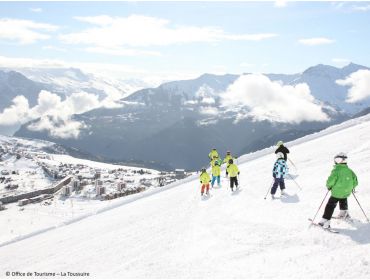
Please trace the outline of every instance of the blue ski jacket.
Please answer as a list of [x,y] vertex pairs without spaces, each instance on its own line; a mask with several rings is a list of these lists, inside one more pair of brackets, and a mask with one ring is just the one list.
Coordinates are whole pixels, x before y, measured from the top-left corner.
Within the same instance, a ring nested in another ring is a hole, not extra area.
[[283,159],[278,159],[275,163],[273,169],[273,177],[276,178],[285,178],[285,176],[288,172],[288,170],[289,170],[285,160]]

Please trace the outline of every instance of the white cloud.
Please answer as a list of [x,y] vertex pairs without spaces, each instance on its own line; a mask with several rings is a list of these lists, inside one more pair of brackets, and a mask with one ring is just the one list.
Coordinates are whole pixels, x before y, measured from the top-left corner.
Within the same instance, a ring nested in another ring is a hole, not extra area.
[[101,16],[83,17],[74,17],[75,19],[79,21],[84,22],[95,25],[104,26],[106,26],[112,24],[114,20],[115,19],[110,16],[106,15],[99,15]]
[[13,105],[3,111],[0,115],[0,125],[8,125],[23,124],[36,119],[40,118],[40,120],[28,126],[30,130],[47,130],[50,135],[56,137],[65,138],[72,137],[77,138],[82,128],[86,126],[84,124],[71,119],[73,114],[79,114],[97,108],[101,106],[97,96],[84,92],[74,93],[62,101],[58,95],[43,90],[39,93],[38,102],[34,107],[30,108],[28,101],[24,96],[18,96],[13,99]]
[[45,50],[52,50],[60,52],[66,52],[67,50],[63,48],[58,47],[51,45],[45,45],[47,46],[43,46],[42,49]]
[[45,40],[50,38],[50,35],[46,33],[55,31],[59,28],[54,25],[44,23],[40,23],[29,20],[12,19],[2,18],[0,21],[0,40],[6,40],[15,41],[21,44],[30,44],[40,40]]
[[[172,26],[168,20],[160,18],[138,15],[133,15],[126,17],[112,17],[104,15],[93,17],[76,17],[77,20],[88,23],[93,25],[93,27],[85,29],[79,32],[60,35],[59,38],[64,42],[70,44],[85,44],[92,48],[101,52],[109,53],[116,49],[120,50],[122,48],[124,51],[128,47],[134,47],[139,48],[153,46],[165,46],[175,44],[183,44],[197,42],[217,42],[225,40],[230,40],[259,41],[275,37],[277,34],[272,33],[250,34],[229,34],[217,27],[176,26]],[[133,53],[129,51],[129,56]]]
[[141,56],[145,55],[152,56],[161,56],[160,52],[152,51],[137,50],[133,49],[118,48],[114,48],[94,47],[90,47],[85,49],[87,50],[85,51],[92,53],[104,54],[118,56]]
[[244,111],[242,109],[248,107],[247,113],[239,118],[252,117],[257,120],[267,120],[275,122],[296,123],[300,123],[303,121],[329,121],[328,116],[322,111],[322,107],[316,103],[314,98],[311,94],[307,84],[299,84],[294,86],[286,85],[271,81],[268,77],[260,74],[252,74],[248,75],[244,75],[239,78],[228,88],[226,92],[222,94],[222,105],[228,107],[232,110]]
[[343,80],[337,80],[336,83],[343,86],[347,86],[350,87],[348,91],[348,95],[346,101],[346,102],[351,103],[355,103],[369,98],[370,96],[370,71],[368,70],[357,70],[359,71],[353,73],[345,79]]
[[318,37],[314,38],[310,38],[300,39],[299,42],[300,43],[304,45],[311,46],[323,45],[327,44],[331,44],[335,42],[334,40],[328,38],[322,37]]
[[41,8],[30,8],[30,11],[36,13],[40,13],[44,10]]
[[274,2],[274,6],[276,7],[280,7],[279,8],[285,7],[287,6],[287,2],[289,1],[286,0],[277,0]]
[[363,6],[353,6],[353,10],[358,11],[365,12],[370,11],[370,4]]
[[9,107],[5,109],[1,114],[0,112],[0,125],[7,126],[13,125],[16,124],[22,124],[28,121],[29,119],[28,114],[29,116],[29,104],[27,99],[23,96],[16,96],[13,100],[13,104]]

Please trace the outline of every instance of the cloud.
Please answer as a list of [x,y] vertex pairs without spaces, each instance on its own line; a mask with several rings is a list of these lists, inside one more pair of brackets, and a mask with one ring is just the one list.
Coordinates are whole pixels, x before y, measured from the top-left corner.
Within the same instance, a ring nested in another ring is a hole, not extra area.
[[[229,34],[220,28],[216,27],[178,26],[173,26],[169,20],[153,17],[138,15],[133,15],[126,17],[112,17],[105,15],[91,17],[75,17],[75,19],[92,25],[93,26],[75,33],[63,34],[58,37],[66,44],[81,44],[88,45],[91,51],[98,51],[102,53],[117,55],[142,55],[142,50],[134,51],[129,48],[141,48],[157,46],[166,46],[176,44],[184,44],[198,42],[204,42],[211,43],[225,40],[240,41],[260,41],[278,36],[272,33],[248,34]],[[147,51],[143,54],[154,55],[158,55],[158,53],[152,51],[148,52]]]
[[310,38],[300,39],[298,42],[301,44],[309,46],[315,46],[320,45],[331,44],[335,42],[334,40],[328,38],[322,37],[317,37],[315,38]]
[[29,120],[28,116],[29,112],[29,103],[27,99],[23,96],[17,96],[12,100],[13,104],[9,107],[5,109],[4,109],[2,113],[0,113],[0,125],[7,126],[18,124],[22,124],[28,121]]
[[316,103],[314,98],[311,94],[307,84],[299,84],[294,86],[286,85],[271,81],[268,77],[260,74],[252,74],[248,75],[244,75],[237,79],[233,84],[229,86],[226,92],[222,94],[222,101],[223,106],[227,107],[231,110],[235,110],[243,113],[243,109],[247,108],[246,113],[239,116],[239,118],[251,117],[257,120],[268,120],[273,122],[294,123],[300,123],[304,121],[328,121],[329,117],[322,111],[322,107]]
[[363,6],[355,6],[351,7],[353,8],[353,10],[362,12],[366,12],[370,10],[370,4]]
[[94,47],[90,47],[85,49],[87,50],[85,51],[92,53],[104,54],[116,56],[141,56],[139,55],[145,56],[143,55],[152,56],[161,56],[160,52],[152,51],[137,50],[133,49],[118,48],[114,48]]
[[67,50],[63,48],[58,47],[51,45],[45,45],[47,46],[43,46],[42,49],[45,50],[52,50],[60,52],[66,52]]
[[289,1],[286,0],[277,0],[274,2],[274,6],[280,8],[285,7],[287,6],[287,2]]
[[54,25],[44,23],[40,23],[29,20],[13,19],[2,18],[0,21],[0,40],[6,40],[15,41],[21,44],[31,44],[36,42],[36,41],[49,39],[51,37],[46,33],[55,31],[59,28]]
[[44,10],[41,8],[30,8],[30,11],[36,13],[40,13]]
[[13,105],[5,109],[0,115],[0,125],[13,125],[17,124],[21,125],[33,120],[40,119],[36,122],[29,125],[29,129],[36,131],[46,130],[52,137],[67,138],[72,137],[77,138],[81,129],[85,127],[84,123],[73,120],[71,115],[80,114],[93,109],[100,107],[101,105],[96,95],[90,94],[83,92],[74,93],[66,98],[65,100],[61,100],[61,97],[48,91],[43,90],[39,93],[37,105],[31,108],[29,106],[28,100],[23,96],[18,96],[13,99]]
[[370,71],[368,70],[357,70],[359,71],[353,73],[347,77],[343,80],[337,80],[336,83],[343,86],[348,86],[349,88],[347,97],[346,102],[351,103],[355,103],[369,98],[370,96]]

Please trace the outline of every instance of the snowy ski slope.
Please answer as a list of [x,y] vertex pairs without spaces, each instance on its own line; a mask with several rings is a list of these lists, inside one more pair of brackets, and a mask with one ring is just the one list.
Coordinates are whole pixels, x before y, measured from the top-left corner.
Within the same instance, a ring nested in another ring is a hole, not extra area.
[[[230,193],[226,179],[222,179],[222,189],[212,189],[212,197],[204,201],[200,197],[198,178],[173,185],[154,195],[141,195],[141,199],[130,198],[129,204],[122,200],[114,207],[49,231],[0,247],[1,274],[5,271],[68,272],[89,272],[91,276],[107,278],[190,278],[222,278],[249,277],[310,278],[370,278],[370,224],[366,223],[361,211],[353,198],[348,199],[351,216],[362,221],[352,225],[342,221],[333,221],[331,226],[339,230],[341,234],[332,234],[317,228],[309,228],[308,218],[313,217],[326,192],[325,181],[332,168],[334,154],[341,151],[348,152],[349,166],[358,174],[359,184],[357,196],[369,217],[370,210],[370,115],[328,129],[287,144],[291,151],[291,157],[298,169],[296,181],[302,186],[301,192],[291,179],[286,181],[288,197],[275,200],[263,199],[272,180],[271,171],[275,157],[272,153],[273,147],[239,158],[242,190],[237,193]],[[290,170],[295,173],[293,166]]]

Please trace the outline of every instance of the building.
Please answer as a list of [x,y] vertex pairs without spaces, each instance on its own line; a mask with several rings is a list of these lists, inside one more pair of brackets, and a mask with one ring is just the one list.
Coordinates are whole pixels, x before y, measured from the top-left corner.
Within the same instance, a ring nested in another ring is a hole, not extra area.
[[186,174],[184,169],[176,169],[175,172],[175,178],[178,179],[182,179],[186,177]]

